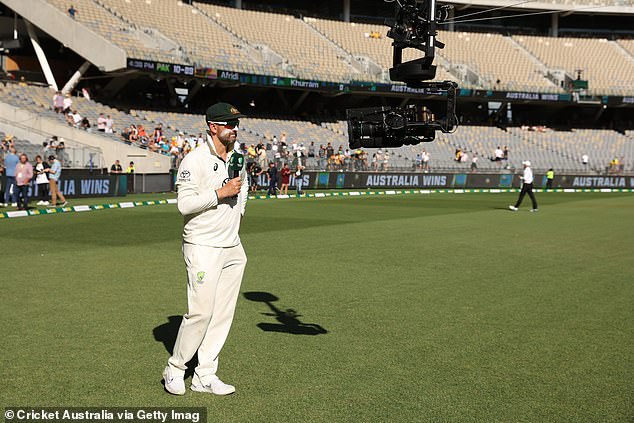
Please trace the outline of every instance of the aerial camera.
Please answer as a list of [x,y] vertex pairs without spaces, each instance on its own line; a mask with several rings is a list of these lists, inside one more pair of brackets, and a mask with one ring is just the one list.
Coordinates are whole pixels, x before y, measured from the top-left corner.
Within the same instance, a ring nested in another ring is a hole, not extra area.
[[[355,109],[347,109],[347,116],[350,148],[360,148],[396,147],[433,141],[436,129],[446,133],[452,132],[458,127],[455,112],[457,84],[453,81],[425,82],[435,79],[436,67],[433,63],[435,55],[435,48],[444,48],[444,44],[434,38],[437,36],[436,24],[448,19],[448,13],[452,6],[446,5],[436,8],[436,0],[425,0],[421,4],[414,0],[390,0],[396,3],[396,17],[386,36],[393,39],[393,66],[389,71],[391,80],[404,82],[408,87],[425,89],[425,93],[447,95],[446,115],[438,120],[426,108],[413,105],[409,105],[403,108],[382,107]],[[402,54],[405,48],[413,48],[424,52],[423,57],[403,63]]]

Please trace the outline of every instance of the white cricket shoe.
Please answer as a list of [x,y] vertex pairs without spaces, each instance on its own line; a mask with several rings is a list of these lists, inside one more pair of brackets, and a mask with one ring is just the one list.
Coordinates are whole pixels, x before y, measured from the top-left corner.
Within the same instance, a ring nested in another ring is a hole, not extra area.
[[43,200],[42,205],[48,206],[50,204],[49,201],[44,201]]
[[0,207],[7,207],[7,203],[0,203]]
[[509,209],[513,211],[517,211],[520,210],[516,207],[512,205],[509,205]]
[[41,200],[36,203],[38,205],[44,205],[44,202]]
[[530,212],[538,212],[538,209],[531,209]]
[[176,376],[172,373],[171,369],[168,365],[164,370],[163,375],[164,386],[166,391],[174,395],[184,395],[186,391],[184,380],[183,376]]
[[228,395],[234,393],[236,389],[233,385],[226,384],[220,380],[217,376],[213,376],[206,384],[201,383],[201,382],[197,375],[195,374],[192,379],[191,390],[196,392],[211,393],[217,395]]
[[13,207],[17,207],[17,202],[15,203],[11,203],[12,208]]

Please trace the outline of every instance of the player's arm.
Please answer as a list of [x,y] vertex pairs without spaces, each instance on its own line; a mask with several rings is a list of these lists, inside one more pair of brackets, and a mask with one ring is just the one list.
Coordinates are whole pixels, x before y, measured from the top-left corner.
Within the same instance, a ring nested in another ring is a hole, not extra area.
[[178,196],[177,203],[179,212],[184,216],[201,212],[216,207],[219,201],[217,193],[213,187],[204,187],[200,186],[200,175],[195,162],[189,158],[193,156],[187,155],[179,167],[177,177]]

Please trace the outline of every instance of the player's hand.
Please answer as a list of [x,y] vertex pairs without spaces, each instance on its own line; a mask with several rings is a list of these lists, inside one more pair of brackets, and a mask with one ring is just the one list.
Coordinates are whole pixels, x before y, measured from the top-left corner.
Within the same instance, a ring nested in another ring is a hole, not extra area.
[[242,182],[240,177],[236,177],[236,178],[229,180],[226,185],[217,190],[216,191],[219,200],[226,198],[233,197],[237,196],[241,189]]

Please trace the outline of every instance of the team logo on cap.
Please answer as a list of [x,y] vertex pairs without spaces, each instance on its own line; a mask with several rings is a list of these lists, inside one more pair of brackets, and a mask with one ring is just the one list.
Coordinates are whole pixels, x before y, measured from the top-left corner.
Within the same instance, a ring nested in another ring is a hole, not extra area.
[[240,113],[237,108],[233,107],[230,108],[230,113],[233,114],[240,114]]

